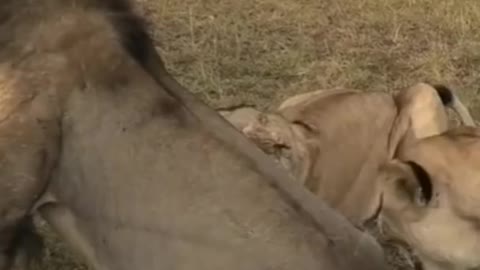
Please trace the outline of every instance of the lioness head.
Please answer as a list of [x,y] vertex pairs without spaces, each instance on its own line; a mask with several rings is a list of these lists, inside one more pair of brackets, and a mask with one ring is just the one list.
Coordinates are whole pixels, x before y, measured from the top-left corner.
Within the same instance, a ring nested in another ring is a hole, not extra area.
[[380,215],[380,223],[387,237],[410,245],[422,263],[424,270],[480,269],[480,200],[480,155],[476,153],[480,150],[480,138],[478,130],[472,129],[475,133],[467,132],[469,128],[463,127],[438,135],[423,139],[402,149],[397,159],[388,162],[381,168],[379,181],[382,185],[383,197],[383,203]]
[[306,168],[309,164],[306,143],[302,133],[301,127],[288,121],[279,114],[273,113],[261,112],[252,108],[245,107],[232,110],[221,110],[218,112],[231,123],[251,141],[264,152],[269,155],[283,166],[302,182],[305,182],[306,172]]

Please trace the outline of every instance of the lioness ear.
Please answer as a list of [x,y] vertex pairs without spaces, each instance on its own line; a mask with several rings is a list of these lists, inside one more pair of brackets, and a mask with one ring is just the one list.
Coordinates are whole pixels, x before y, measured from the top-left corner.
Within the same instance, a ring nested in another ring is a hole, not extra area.
[[429,174],[422,166],[417,163],[412,161],[402,162],[397,160],[393,160],[381,168],[381,175],[382,173],[384,183],[382,183],[385,188],[385,192],[389,195],[393,195],[393,199],[399,202],[408,203],[420,206],[425,206],[431,201],[433,194],[433,188],[431,179]]
[[[417,135],[427,133],[433,128],[431,125],[436,126],[437,123],[432,123],[431,119],[432,115],[436,115],[439,105],[444,110],[440,99],[435,89],[428,84],[422,83],[418,83],[414,85],[402,90],[394,95],[393,99],[397,108],[398,112],[392,127],[389,139],[388,152],[390,158],[395,158],[398,151],[400,149],[408,142],[415,139]],[[434,100],[438,100],[438,104],[434,101]],[[412,130],[415,128],[421,130]],[[419,126],[415,123],[422,124]]]
[[416,190],[415,199],[419,202],[426,205],[432,200],[433,194],[433,186],[430,174],[426,171],[424,167],[417,163],[413,161],[408,161],[406,162],[415,176],[415,179],[418,186]]

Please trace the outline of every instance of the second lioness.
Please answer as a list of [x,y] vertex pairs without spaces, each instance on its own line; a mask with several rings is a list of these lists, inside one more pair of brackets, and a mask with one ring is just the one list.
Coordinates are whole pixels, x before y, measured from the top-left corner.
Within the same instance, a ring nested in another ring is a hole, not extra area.
[[394,94],[379,92],[363,92],[345,89],[322,90],[298,95],[285,100],[274,113],[263,113],[250,108],[238,109],[230,113],[220,112],[264,151],[273,156],[292,172],[309,190],[322,197],[333,207],[337,209],[356,225],[361,225],[376,213],[381,199],[381,193],[376,178],[379,164],[393,157],[398,146],[407,140],[417,139],[440,133],[448,129],[448,121],[445,106],[450,107],[459,114],[464,125],[473,126],[474,122],[468,111],[451,90],[443,86],[433,86],[423,83],[419,83]]

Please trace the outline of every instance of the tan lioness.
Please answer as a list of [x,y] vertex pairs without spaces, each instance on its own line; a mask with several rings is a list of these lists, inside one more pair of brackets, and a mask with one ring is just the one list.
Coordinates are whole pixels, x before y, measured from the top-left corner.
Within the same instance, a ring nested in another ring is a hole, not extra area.
[[395,240],[406,243],[411,246],[422,263],[424,270],[463,270],[480,269],[480,200],[479,190],[480,186],[480,128],[464,127],[459,127],[431,137],[425,138],[415,143],[406,144],[398,150],[397,158],[385,164],[382,168],[379,182],[383,184],[384,200],[380,216],[386,234]]
[[225,116],[252,141],[265,152],[271,155],[283,165],[302,183],[311,191],[323,198],[333,207],[337,209],[356,225],[362,225],[375,215],[380,205],[381,195],[379,184],[376,180],[379,166],[395,155],[395,151],[402,143],[440,133],[448,129],[448,120],[445,107],[451,107],[460,117],[463,124],[473,126],[474,122],[468,111],[452,90],[444,86],[419,83],[393,94],[378,92],[364,92],[348,89],[330,89],[311,92],[294,96],[287,99],[273,112],[260,112],[250,108],[238,109]]

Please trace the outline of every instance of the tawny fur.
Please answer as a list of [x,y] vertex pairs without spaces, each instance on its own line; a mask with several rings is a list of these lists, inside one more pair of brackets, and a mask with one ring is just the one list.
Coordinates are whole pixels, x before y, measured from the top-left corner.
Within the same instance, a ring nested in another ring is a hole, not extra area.
[[400,239],[412,247],[422,263],[424,270],[468,270],[480,268],[480,259],[478,255],[480,251],[480,198],[478,191],[480,187],[480,128],[466,127],[459,127],[447,131],[441,134],[425,138],[415,143],[407,144],[400,148],[396,159],[385,164],[379,177],[384,186],[384,201],[380,217],[386,234],[393,239]]
[[[379,183],[375,181],[379,166],[395,155],[396,148],[403,143],[441,133],[448,129],[448,120],[445,107],[451,105],[460,116],[463,124],[473,126],[473,120],[463,105],[453,93],[450,102],[443,103],[437,89],[425,83],[419,83],[391,95],[379,92],[364,92],[348,89],[329,89],[310,92],[288,98],[273,112],[259,112],[249,108],[254,116],[247,117],[241,109],[224,116],[230,121],[235,121],[237,128],[266,153],[271,155],[294,174],[298,181],[305,184],[309,190],[323,198],[333,207],[337,209],[356,225],[361,225],[374,215],[379,206],[381,193]],[[451,91],[445,87],[444,91]]]

